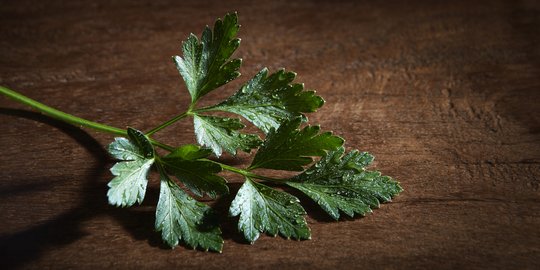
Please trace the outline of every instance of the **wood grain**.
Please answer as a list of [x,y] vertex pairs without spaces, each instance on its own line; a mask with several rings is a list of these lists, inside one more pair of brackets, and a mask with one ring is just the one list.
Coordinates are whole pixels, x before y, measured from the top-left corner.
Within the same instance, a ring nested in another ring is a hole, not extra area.
[[[111,141],[111,136],[72,127],[36,113],[5,98],[0,98],[0,265],[4,268],[49,269],[79,268],[148,269],[160,268],[223,269],[331,269],[406,269],[540,269],[540,7],[536,1],[403,1],[274,1],[270,2],[218,1],[94,1],[25,1],[2,1],[0,8],[0,83],[45,103],[75,115],[116,126],[148,129],[185,108],[190,98],[169,57],[179,53],[180,41],[191,32],[199,33],[206,24],[230,11],[239,11],[242,43],[237,55],[243,58],[242,77],[220,91],[213,92],[203,101],[208,104],[222,100],[265,65],[272,71],[283,66],[298,73],[298,81],[322,95],[328,103],[309,119],[346,138],[348,147],[371,152],[377,157],[376,168],[400,180],[405,190],[403,194],[366,217],[334,222],[305,197],[300,197],[309,213],[308,219],[314,239],[300,242],[264,236],[253,245],[246,244],[236,229],[235,220],[226,216],[230,196],[213,203],[221,215],[225,244],[223,254],[199,252],[180,247],[172,251],[164,247],[153,227],[158,181],[153,181],[143,206],[120,210],[106,204],[106,184],[111,178],[108,168],[112,164],[103,147]],[[184,121],[156,136],[172,144],[193,142],[192,123]],[[249,163],[248,155],[226,159],[237,166]],[[227,173],[233,191],[242,180]]]

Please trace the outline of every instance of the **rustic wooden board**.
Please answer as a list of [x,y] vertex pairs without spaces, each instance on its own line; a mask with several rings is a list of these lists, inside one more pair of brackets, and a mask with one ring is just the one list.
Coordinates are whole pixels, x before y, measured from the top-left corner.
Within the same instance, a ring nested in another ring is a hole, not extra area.
[[[229,11],[240,12],[242,46],[236,54],[244,59],[241,78],[228,87],[209,95],[205,102],[218,102],[265,65],[272,70],[282,67],[298,72],[298,80],[324,97],[328,104],[310,119],[346,138],[348,147],[369,151],[377,157],[376,168],[398,179],[406,191],[367,217],[337,222],[330,221],[318,207],[303,197],[314,239],[300,242],[264,236],[253,245],[246,244],[236,229],[235,220],[227,217],[228,196],[215,204],[221,216],[225,241],[223,254],[199,252],[180,247],[172,251],[166,248],[153,228],[157,183],[153,181],[143,206],[120,210],[106,204],[106,184],[111,177],[108,169],[112,162],[102,147],[111,141],[111,136],[68,126],[41,115],[0,96],[0,263],[4,268],[146,268],[262,269],[289,268],[312,269],[446,268],[493,269],[540,268],[540,7],[536,1],[459,1],[378,2],[368,1],[277,1],[265,2],[215,1],[207,4],[196,1],[145,2],[111,1],[88,3],[29,1],[2,1],[0,8],[0,84],[16,89],[33,98],[76,115],[120,127],[133,126],[145,130],[184,109],[190,98],[169,57],[179,53],[180,41],[191,32],[199,33],[203,26]],[[156,136],[172,144],[193,142],[192,125],[188,120]],[[248,164],[248,155],[226,159],[236,165]],[[232,190],[237,190],[242,179],[228,174]]]

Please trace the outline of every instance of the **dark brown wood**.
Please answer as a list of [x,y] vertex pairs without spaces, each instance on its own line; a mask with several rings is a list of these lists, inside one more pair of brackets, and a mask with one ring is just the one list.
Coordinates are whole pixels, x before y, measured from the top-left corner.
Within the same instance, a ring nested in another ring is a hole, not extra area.
[[[3,1],[0,5],[0,84],[8,86],[42,102],[78,116],[120,127],[131,126],[146,130],[185,108],[190,98],[169,56],[179,53],[180,41],[231,10],[240,12],[242,45],[236,54],[244,59],[241,78],[204,99],[207,104],[223,99],[265,65],[273,71],[283,66],[298,73],[298,81],[321,94],[327,102],[320,112],[310,115],[310,120],[346,138],[348,147],[369,151],[377,157],[376,168],[400,181],[406,190],[391,203],[386,204],[367,217],[332,223],[316,205],[303,197],[314,239],[300,242],[264,236],[253,245],[246,244],[236,229],[235,220],[226,216],[230,196],[215,203],[222,219],[225,247],[222,254],[194,251],[181,247],[171,251],[164,246],[153,229],[157,184],[153,181],[143,206],[120,210],[106,204],[106,184],[111,178],[108,168],[112,163],[103,148],[113,137],[90,130],[84,131],[45,117],[0,96],[0,263],[4,268],[125,268],[284,269],[364,269],[397,268],[540,269],[540,8],[537,1],[414,1],[297,1],[241,2],[157,1],[88,1],[93,3],[30,1]],[[193,142],[192,123],[184,121],[156,136],[172,144]],[[249,162],[248,154],[226,160],[239,166]],[[237,190],[242,179],[228,174],[232,190]]]

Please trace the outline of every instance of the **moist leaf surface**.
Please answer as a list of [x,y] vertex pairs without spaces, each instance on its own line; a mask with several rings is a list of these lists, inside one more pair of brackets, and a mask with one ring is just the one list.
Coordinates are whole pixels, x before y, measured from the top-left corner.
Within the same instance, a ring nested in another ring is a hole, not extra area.
[[287,238],[306,239],[310,239],[310,231],[304,217],[305,211],[299,203],[297,198],[287,193],[275,190],[265,185],[247,179],[238,192],[230,207],[229,212],[231,216],[240,216],[238,226],[239,230],[243,232],[246,239],[252,243],[257,240],[261,233],[265,232],[271,235],[275,235],[279,234]]
[[162,238],[169,246],[173,248],[178,245],[180,239],[190,247],[221,252],[223,244],[221,233],[211,208],[204,204],[195,200],[188,195],[165,174],[161,171],[161,178],[160,193],[156,213],[155,227],[157,231],[161,231]]
[[108,184],[109,189],[107,194],[109,203],[116,206],[127,207],[131,206],[136,203],[142,203],[145,195],[148,180],[147,176],[150,169],[155,160],[153,147],[150,142],[142,132],[128,127],[128,134],[129,140],[125,138],[115,138],[115,141],[109,145],[108,150],[111,155],[120,161],[113,166],[110,171],[115,176]]
[[365,167],[369,165],[374,157],[367,153],[361,153],[357,151],[352,151],[344,155],[344,147],[338,149],[330,152],[314,165],[302,173],[290,179],[287,184],[303,192],[317,203],[332,217],[337,220],[340,216],[340,211],[352,217],[356,214],[364,215],[373,209],[379,207],[379,203],[391,201],[392,197],[403,191],[399,183],[386,176],[382,176],[379,172],[373,171],[366,171]]
[[307,126],[300,130],[299,127],[302,122],[302,118],[297,118],[284,122],[277,130],[272,129],[267,136],[263,144],[257,152],[249,169],[264,168],[280,170],[299,171],[303,171],[303,166],[313,162],[312,156],[321,156],[326,154],[326,151],[335,150],[343,144],[344,140],[330,132],[319,133],[321,127],[317,126]]
[[192,99],[192,103],[196,102],[199,98],[205,95],[211,91],[237,78],[240,74],[238,71],[241,65],[241,59],[229,59],[240,44],[240,39],[235,37],[239,29],[238,20],[236,13],[231,13],[225,16],[223,20],[219,19],[215,22],[213,31],[207,26],[203,32],[200,40],[192,33],[182,45],[183,56],[174,56],[173,59],[177,68],[185,82]]
[[324,100],[313,91],[303,91],[304,88],[302,84],[292,84],[296,74],[292,72],[287,72],[282,69],[268,76],[268,70],[264,68],[234,94],[222,103],[212,107],[212,110],[220,110],[235,113],[241,115],[260,129],[265,133],[270,132],[271,128],[278,128],[282,122],[298,117],[303,117],[303,112],[314,112],[324,104]]
[[238,118],[231,118],[212,116],[198,115],[194,115],[194,128],[197,140],[199,144],[210,148],[213,152],[218,157],[225,151],[231,154],[236,155],[238,149],[248,152],[253,148],[255,148],[261,144],[261,141],[258,135],[240,133],[239,130],[245,127]]

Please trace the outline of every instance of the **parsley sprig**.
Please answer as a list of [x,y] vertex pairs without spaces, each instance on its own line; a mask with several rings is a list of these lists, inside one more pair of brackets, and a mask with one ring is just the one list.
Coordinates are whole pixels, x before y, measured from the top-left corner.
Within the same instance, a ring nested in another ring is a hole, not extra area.
[[[161,233],[164,242],[174,248],[181,241],[190,247],[221,252],[223,245],[220,228],[212,208],[194,199],[206,196],[214,199],[229,192],[226,179],[218,174],[224,170],[241,175],[245,180],[231,204],[229,211],[230,216],[239,216],[238,228],[249,242],[254,243],[264,233],[297,239],[311,239],[311,234],[305,218],[306,213],[298,198],[284,191],[276,189],[265,184],[269,182],[299,190],[313,200],[334,219],[339,219],[341,212],[351,217],[357,214],[364,215],[401,192],[400,184],[389,177],[365,169],[374,160],[372,155],[354,150],[345,154],[344,139],[329,132],[322,132],[319,126],[306,124],[308,118],[303,114],[314,112],[324,104],[324,100],[313,91],[305,90],[303,84],[294,83],[295,73],[283,69],[270,74],[265,67],[232,95],[220,103],[205,107],[197,106],[198,101],[206,95],[240,76],[241,59],[231,57],[240,44],[240,39],[236,37],[239,29],[237,14],[231,13],[216,21],[213,28],[206,26],[200,38],[192,34],[182,43],[182,56],[174,56],[173,60],[192,99],[187,110],[176,115],[145,133],[134,128],[122,129],[90,121],[54,109],[0,85],[0,93],[58,119],[72,124],[122,136],[115,139],[108,147],[109,154],[119,161],[110,169],[114,177],[109,183],[107,195],[110,205],[127,207],[142,203],[145,197],[150,170],[156,170],[160,177],[160,193],[156,211],[155,229]],[[151,135],[187,117],[192,117],[197,145],[188,144],[174,147],[152,139]],[[236,156],[238,149],[248,153],[253,149],[258,150],[248,168],[234,167],[208,158],[212,155],[220,157],[224,151]],[[258,174],[256,169],[299,171],[299,175],[286,179],[279,179]],[[264,137],[243,131],[244,126],[239,115],[260,129]],[[211,114],[217,111],[231,113],[235,117],[224,117]],[[160,155],[155,147],[169,151],[167,155]],[[313,157],[321,157],[313,165]]]

